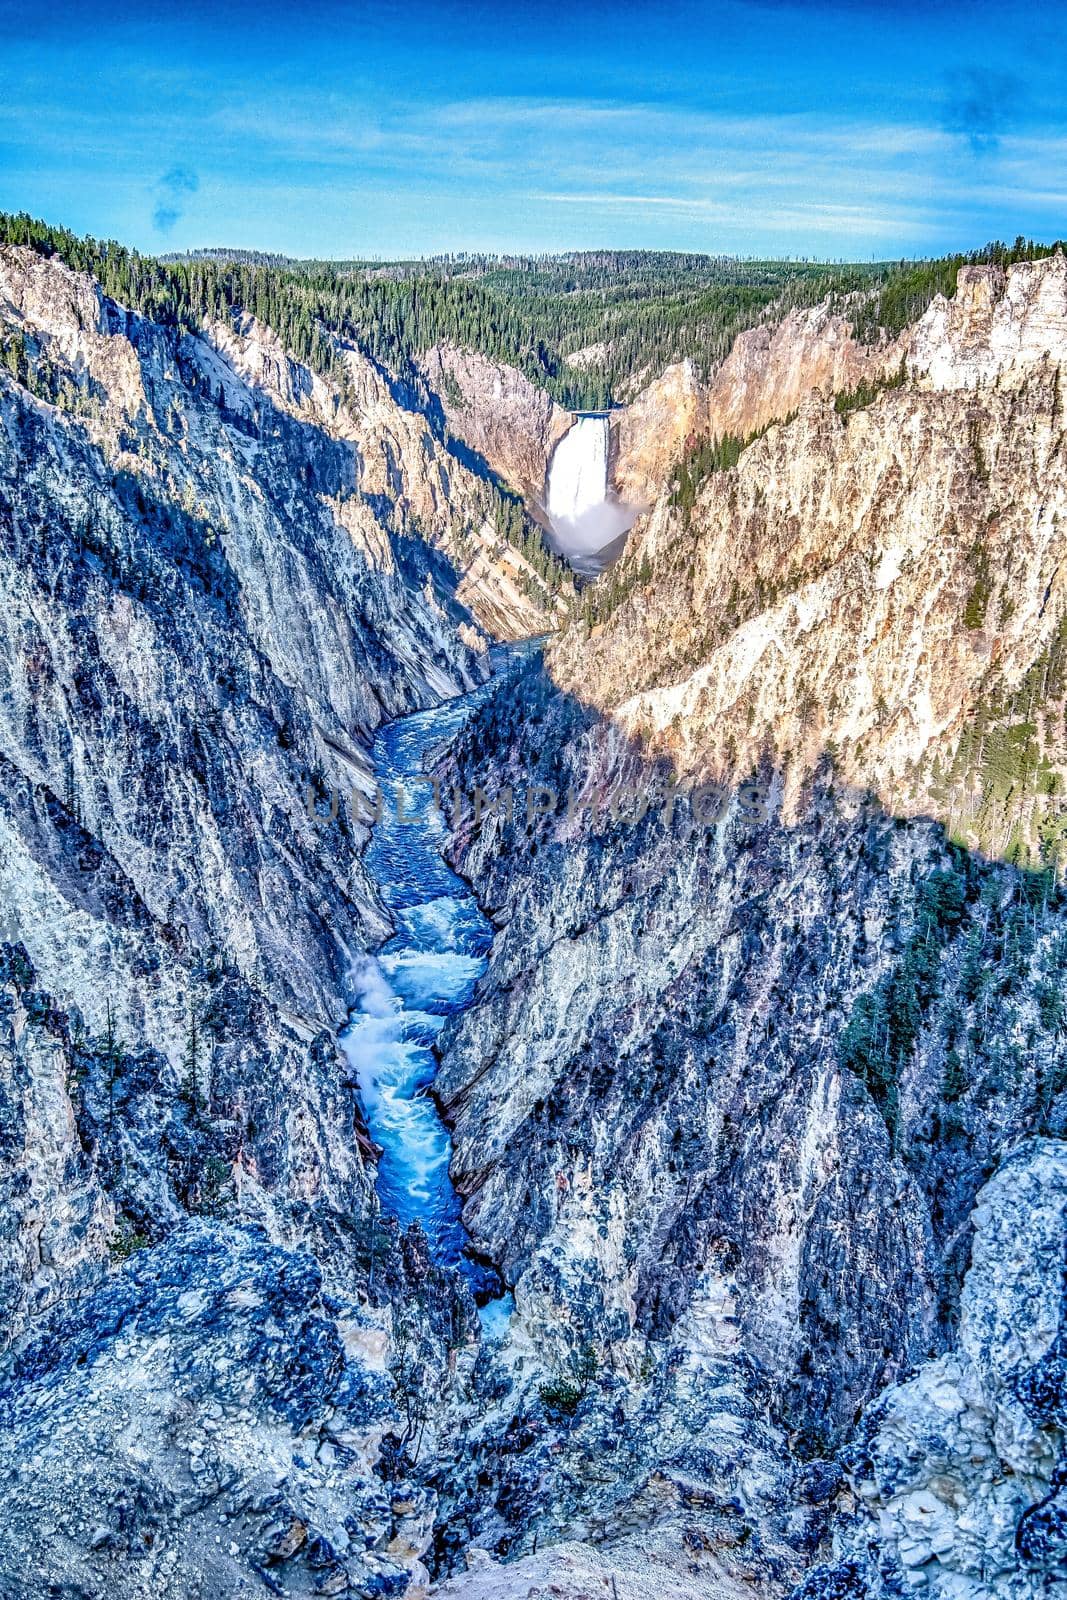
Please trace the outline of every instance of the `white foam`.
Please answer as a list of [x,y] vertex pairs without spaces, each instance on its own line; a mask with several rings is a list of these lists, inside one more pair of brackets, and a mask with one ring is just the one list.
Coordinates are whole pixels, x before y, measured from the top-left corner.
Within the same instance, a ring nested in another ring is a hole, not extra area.
[[452,896],[440,896],[423,903],[402,909],[396,913],[396,920],[405,933],[418,945],[428,943],[438,950],[454,950],[457,946],[458,930],[464,919],[464,905]]
[[483,1340],[490,1342],[496,1342],[508,1338],[511,1321],[515,1308],[513,1295],[506,1293],[502,1297],[479,1308],[479,1318]]
[[466,1000],[484,966],[483,959],[453,951],[426,951],[415,949],[405,949],[380,956],[380,964],[396,993],[414,1005],[432,1007],[434,1003],[458,1006]]
[[368,954],[352,969],[349,976],[349,984],[360,1010],[377,1017],[386,1017],[397,1011],[399,1004],[397,998],[389,986],[376,959]]

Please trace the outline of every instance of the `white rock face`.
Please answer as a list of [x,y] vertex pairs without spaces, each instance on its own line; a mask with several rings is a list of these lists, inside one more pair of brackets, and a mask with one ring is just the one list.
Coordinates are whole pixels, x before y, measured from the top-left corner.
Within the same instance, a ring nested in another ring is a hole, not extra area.
[[612,417],[612,481],[622,500],[644,507],[654,502],[686,446],[706,430],[708,419],[706,385],[702,383],[691,360],[670,365]]
[[945,391],[1002,381],[1023,370],[1061,359],[1064,346],[1064,326],[1067,319],[1067,259],[1060,253],[1036,262],[1019,262],[1006,270],[995,267],[964,267],[959,270],[956,294],[950,302],[939,295],[904,343],[908,369],[924,376],[932,388]]
[[[272,330],[247,313],[233,324],[213,323],[186,353],[195,360],[206,396],[221,403],[245,436],[262,400],[345,446],[345,469],[335,489],[319,484],[324,499],[333,492],[335,519],[376,564],[393,565],[381,519],[388,507],[390,524],[397,534],[411,529],[437,546],[465,575],[461,596],[479,622],[501,637],[520,637],[545,630],[558,604],[517,549],[498,547],[488,484],[446,448],[423,413],[391,386],[382,372],[356,349],[338,338],[334,343],[346,371],[345,395],[288,354]],[[19,246],[0,248],[0,314],[11,329],[43,335],[53,356],[103,383],[111,410],[135,419],[147,399],[138,358],[122,328],[111,325],[93,280]],[[159,375],[171,384],[180,373],[172,366]]]
[[604,1552],[588,1546],[567,1542],[511,1563],[498,1562],[477,1549],[468,1552],[468,1571],[429,1591],[434,1600],[540,1600],[547,1594],[554,1600],[628,1600],[647,1600],[652,1595],[664,1600],[726,1600],[751,1594],[751,1584],[722,1573],[712,1590],[705,1575],[689,1578],[648,1548],[648,1540],[629,1540]]
[[[208,336],[240,375],[271,396],[279,406],[353,448],[356,486],[367,505],[393,504],[398,525],[409,523],[447,555],[462,575],[455,594],[487,631],[498,638],[519,639],[548,630],[560,607],[521,551],[497,540],[488,486],[435,436],[424,413],[404,402],[382,372],[357,349],[337,337],[334,342],[347,374],[344,395],[288,356],[272,330],[248,316],[235,328],[215,323]],[[558,411],[541,391],[510,369],[493,369],[489,393],[483,387],[486,365],[468,352],[450,352],[452,364],[440,370],[458,370],[473,390],[472,408],[493,432],[484,460],[498,468],[497,441],[521,439],[524,425],[543,426],[551,437]],[[526,488],[521,456],[505,452],[501,476],[521,489]],[[353,507],[340,506],[341,517]]]
[[[1067,1365],[1064,1360],[1064,1255],[1067,1242],[1067,1145],[1056,1140],[1031,1141],[1015,1151],[981,1192],[973,1216],[975,1235],[962,1301],[958,1348],[921,1368],[912,1380],[887,1391],[872,1412],[855,1484],[862,1508],[862,1520],[842,1541],[842,1554],[863,1563],[868,1541],[903,1572],[907,1586],[942,1600],[1020,1600],[1055,1593],[1067,1547],[1067,1515],[1057,1492],[1067,1418]],[[820,1594],[819,1580],[812,1578],[805,1593]]]
[[[5,604],[1,645],[10,692],[0,713],[0,746],[14,773],[76,803],[81,822],[116,860],[156,920],[184,926],[192,941],[228,950],[244,974],[268,985],[284,973],[291,1008],[326,1021],[320,954],[304,962],[285,883],[302,877],[304,916],[317,890],[329,900],[341,886],[335,869],[313,866],[318,831],[307,819],[295,760],[256,723],[256,694],[221,690],[228,709],[216,704],[219,675],[257,689],[281,721],[310,726],[320,768],[348,789],[368,787],[368,762],[361,744],[384,714],[454,693],[481,673],[481,662],[456,641],[451,623],[401,578],[372,494],[359,492],[348,448],[292,422],[200,339],[169,340],[154,326],[127,318],[120,329],[90,281],[21,249],[0,251],[0,303],[9,326],[41,342],[43,356],[66,377],[70,397],[53,406],[0,378],[0,472],[20,493],[3,573]],[[84,915],[65,932],[52,872],[11,836],[16,811],[7,811],[0,878],[42,980],[58,994],[77,946],[87,955],[86,1014],[99,1031],[103,993],[93,953],[114,942],[106,927],[90,937]],[[282,851],[268,847],[245,886],[232,828],[241,812],[295,830]],[[124,1031],[178,1054],[177,1041],[150,1009],[127,1016],[127,985],[113,996]],[[206,717],[226,774],[219,789],[205,793],[193,747]],[[372,924],[382,925],[372,892],[349,861],[342,894],[355,892]],[[33,530],[33,505],[50,508],[48,542]],[[183,588],[183,573],[195,561],[215,575]],[[341,917],[341,944],[352,951],[354,928]],[[162,806],[159,788],[169,789],[174,810]]]

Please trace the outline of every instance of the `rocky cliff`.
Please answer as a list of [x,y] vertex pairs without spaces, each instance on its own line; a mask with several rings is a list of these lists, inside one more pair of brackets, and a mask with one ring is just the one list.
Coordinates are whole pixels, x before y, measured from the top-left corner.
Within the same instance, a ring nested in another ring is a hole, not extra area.
[[636,506],[649,506],[657,497],[689,442],[710,431],[706,388],[691,361],[672,365],[649,384],[625,407],[613,414],[611,421],[611,480],[620,499]]
[[[603,707],[628,731],[640,729],[652,749],[669,751],[683,770],[747,770],[770,751],[799,780],[829,748],[845,781],[875,787],[886,805],[963,818],[967,842],[980,842],[964,778],[977,788],[982,771],[967,771],[948,808],[931,771],[935,755],[951,760],[982,705],[995,720],[1004,694],[1017,691],[1036,661],[1052,662],[1063,611],[1061,526],[1065,513],[1060,357],[1067,343],[1067,264],[1058,256],[1047,263],[965,273],[959,301],[935,304],[905,340],[908,383],[891,377],[854,410],[811,397],[794,421],[772,428],[743,453],[736,470],[708,472],[689,506],[667,491],[632,536],[605,622],[592,640],[572,628],[553,650],[553,672],[562,684]],[[1056,692],[1056,672],[1049,672],[1034,693]]]
[[[0,1317],[2,1321],[0,1594],[88,1595],[419,1594],[431,1576],[450,1594],[879,1597],[911,1585],[967,1599],[1046,1593],[1062,1578],[1062,1332],[1067,1054],[1060,794],[1067,776],[1067,623],[1061,569],[1067,273],[1062,260],[971,272],[894,344],[862,350],[829,306],[742,337],[709,387],[674,368],[616,421],[616,471],[650,504],[620,565],[587,589],[543,654],[518,659],[434,769],[458,790],[449,849],[498,928],[485,979],[445,1026],[434,1093],[454,1132],[452,1171],[476,1247],[514,1293],[479,1322],[468,1287],[380,1214],[357,1092],[334,1047],[352,959],[381,942],[389,923],[364,864],[374,727],[483,680],[485,635],[540,630],[564,610],[502,534],[492,473],[535,494],[561,418],[519,375],[453,350],[428,356],[429,408],[332,332],[343,378],[327,384],[245,313],[191,332],[132,315],[52,259],[0,251],[0,660]],[[772,423],[731,465],[707,455],[682,489],[667,472],[694,433],[748,435]]]
[[848,318],[825,303],[803,311],[791,311],[778,323],[763,323],[738,335],[724,361],[708,378],[700,378],[691,362],[678,363],[654,379],[613,419],[615,485],[621,499],[645,506],[655,500],[688,446],[702,437],[720,438],[729,433],[743,439],[798,410],[812,394],[830,395],[854,389],[861,380],[874,380],[898,366],[902,351],[898,340],[868,348],[854,340]]
[[1062,1583],[1064,1525],[1064,1244],[1067,1219],[1067,1146],[1048,1140],[1024,1143],[1012,1153],[978,1196],[970,1267],[963,1287],[957,1347],[883,1395],[864,1420],[847,1458],[854,1506],[838,1534],[838,1561],[807,1578],[796,1600],[835,1595],[888,1595],[907,1585],[934,1596],[966,1595],[1035,1596],[1051,1593]]
[[516,369],[467,349],[438,345],[423,357],[423,370],[440,399],[450,429],[491,466],[507,482],[524,494],[533,508],[543,510],[547,469],[555,446],[572,424],[572,416]]
[[825,1458],[890,1382],[954,1345],[975,1194],[1006,1152],[1029,1134],[1063,1133],[1065,1065],[1060,988],[1067,929],[1055,866],[1064,765],[1061,576],[1064,473],[1060,360],[1067,347],[1067,268],[1052,261],[965,273],[958,302],[937,302],[901,343],[907,356],[841,405],[815,397],[745,450],[735,469],[708,473],[690,506],[663,492],[622,560],[524,683],[488,704],[454,754],[462,772],[527,798],[459,831],[457,857],[502,925],[483,991],[449,1036],[438,1092],[455,1127],[454,1172],[472,1230],[514,1286],[519,1326],[548,1367],[565,1368],[586,1341],[633,1376],[660,1357],[684,1361],[699,1326],[730,1371],[760,1373],[771,1415],[801,1460]]
[[863,384],[877,385],[900,370],[902,361],[915,377],[922,375],[937,389],[960,388],[1036,362],[1056,348],[1060,321],[1058,269],[1043,263],[1020,263],[1006,280],[1002,269],[961,267],[956,293],[950,301],[940,297],[930,313],[903,334],[868,345],[856,340],[848,310],[827,302],[762,323],[739,334],[724,361],[708,377],[700,377],[691,361],[680,362],[658,375],[613,416],[613,481],[620,498],[635,505],[653,504],[687,448],[696,440],[732,435],[744,440],[772,423],[792,416],[813,396],[848,394]]
[[[938,1596],[1036,1596],[1057,1592],[1063,1563],[1063,1373],[1066,1144],[1038,1139],[1019,1144],[976,1198],[971,1263],[961,1293],[957,1347],[886,1390],[864,1415],[838,1463],[814,1461],[766,1481],[771,1495],[793,1504],[793,1562],[807,1537],[818,1544],[830,1511],[835,1528],[832,1559],[815,1566],[793,1591],[791,1600],[869,1600],[918,1591]],[[669,1471],[656,1482],[655,1509],[635,1532],[625,1511],[609,1532],[586,1542],[571,1540],[503,1564],[476,1548],[468,1553],[468,1570],[442,1586],[439,1594],[461,1600],[498,1596],[527,1600],[545,1591],[572,1600],[603,1591],[637,1600],[652,1591],[682,1600],[695,1596],[777,1592],[787,1566],[768,1549],[772,1519],[765,1501],[740,1539],[735,1535],[737,1504],[697,1492],[690,1466],[687,1513],[672,1527]],[[747,1456],[747,1471],[725,1451],[721,1459],[743,1495],[751,1496],[762,1442],[751,1411],[730,1418],[720,1364],[716,1400],[704,1445],[722,1448],[721,1430],[728,1419]],[[688,1330],[691,1349],[700,1349],[692,1324]]]
[[[191,334],[124,312],[88,278],[22,249],[0,251],[0,591],[0,906],[1,1342],[15,1342],[2,1376],[12,1506],[0,1593],[24,1594],[27,1573],[68,1593],[218,1592],[301,1551],[306,1592],[347,1581],[343,1561],[384,1562],[373,1581],[406,1588],[430,1535],[423,1505],[395,1513],[379,1472],[367,1507],[345,1487],[380,1462],[383,1434],[402,1427],[382,1365],[390,1314],[379,1310],[367,1335],[323,1285],[351,1284],[370,1228],[372,1274],[408,1296],[397,1238],[376,1219],[372,1151],[334,1033],[347,1012],[349,965],[390,926],[359,856],[367,834],[370,735],[382,718],[456,694],[486,676],[485,640],[446,547],[487,504],[485,484],[456,463],[364,364],[341,405],[252,324]],[[202,1552],[239,1483],[263,1538]],[[312,1419],[336,1424],[305,1459]],[[497,578],[478,594],[489,613],[505,593]]]

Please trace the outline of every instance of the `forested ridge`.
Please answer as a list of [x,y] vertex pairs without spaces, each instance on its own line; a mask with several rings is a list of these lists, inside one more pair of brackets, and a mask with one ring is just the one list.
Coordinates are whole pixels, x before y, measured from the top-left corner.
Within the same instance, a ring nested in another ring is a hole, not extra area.
[[563,403],[576,409],[605,407],[674,360],[690,357],[705,373],[724,357],[738,331],[829,297],[849,313],[864,340],[895,333],[922,312],[936,293],[953,293],[959,265],[974,261],[1008,261],[1045,254],[1052,248],[1023,240],[937,260],[870,263],[752,260],[724,256],[636,251],[594,251],[548,257],[466,255],[404,261],[304,261],[244,250],[201,251],[167,259],[145,256],[114,242],[83,238],[27,216],[0,213],[0,242],[25,244],[96,276],[109,296],[158,322],[195,328],[205,318],[224,318],[241,309],[267,322],[296,357],[343,386],[344,374],[332,337],[339,334],[401,378],[419,386],[418,357],[437,343],[452,342],[516,366]]

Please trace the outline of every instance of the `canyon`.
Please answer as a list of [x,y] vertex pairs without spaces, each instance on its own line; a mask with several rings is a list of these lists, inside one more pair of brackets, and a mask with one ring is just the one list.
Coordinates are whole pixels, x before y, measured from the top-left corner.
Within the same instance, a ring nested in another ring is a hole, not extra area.
[[[1064,1583],[1064,1217],[1067,1204],[1067,911],[1062,888],[1067,646],[1063,561],[1067,267],[1062,256],[960,268],[955,295],[868,345],[839,301],[760,317],[710,372],[683,358],[611,412],[578,418],[509,364],[447,342],[422,352],[417,373],[391,372],[335,328],[328,373],[296,358],[269,324],[242,307],[190,329],[126,309],[53,254],[0,245],[0,659],[0,1184],[1,1594],[76,1596],[383,1595],[857,1599],[920,1591],[947,1599],[1050,1595]],[[562,583],[538,554],[541,529],[580,573]],[[559,534],[607,511],[578,551]],[[728,465],[699,451],[734,438]]]

